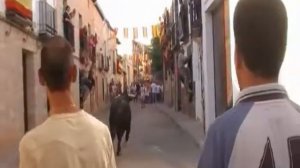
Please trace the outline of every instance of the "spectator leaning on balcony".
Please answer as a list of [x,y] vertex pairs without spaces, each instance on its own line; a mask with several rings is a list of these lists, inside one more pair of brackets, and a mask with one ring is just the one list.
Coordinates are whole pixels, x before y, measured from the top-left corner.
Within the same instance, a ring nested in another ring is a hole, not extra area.
[[74,46],[74,29],[71,19],[75,16],[76,12],[76,11],[74,8],[72,12],[71,11],[70,5],[69,7],[68,4],[65,8],[65,10],[63,16],[63,22],[64,32],[64,36],[71,44],[73,48]]
[[39,71],[39,80],[41,84],[46,87],[50,106],[50,116],[43,124],[35,128],[25,135],[22,139],[19,146],[20,158],[20,168],[116,168],[115,158],[113,148],[110,132],[106,125],[105,125],[91,115],[82,110],[77,107],[72,96],[71,83],[76,82],[77,70],[72,53],[72,47],[63,37],[55,36],[50,39],[43,47],[41,53],[41,67]]

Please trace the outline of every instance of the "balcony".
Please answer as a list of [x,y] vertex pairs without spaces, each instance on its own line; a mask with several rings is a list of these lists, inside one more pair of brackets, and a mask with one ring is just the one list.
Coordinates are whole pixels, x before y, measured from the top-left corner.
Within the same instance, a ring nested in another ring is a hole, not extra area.
[[32,2],[31,0],[26,1],[18,0],[5,0],[6,14],[7,19],[8,19],[21,26],[25,26],[24,27],[28,26],[32,26],[32,12],[31,8]]
[[56,33],[56,23],[55,25],[56,19],[56,12],[54,8],[45,1],[40,1],[38,2],[39,18],[39,37],[43,39],[46,39],[51,37],[55,35]]
[[190,15],[191,21],[192,33],[192,37],[202,37],[202,23],[201,6],[201,1],[199,0],[192,0],[190,3]]

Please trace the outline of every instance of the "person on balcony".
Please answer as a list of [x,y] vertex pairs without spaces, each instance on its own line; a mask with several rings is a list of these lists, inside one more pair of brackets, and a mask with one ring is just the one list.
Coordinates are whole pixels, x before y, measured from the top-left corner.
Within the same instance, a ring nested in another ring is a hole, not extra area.
[[90,70],[88,76],[84,75],[86,74],[85,70],[80,70],[80,100],[81,108],[83,108],[84,103],[88,96],[91,92],[95,85],[94,73],[93,70]]
[[64,34],[64,37],[70,42],[73,47],[74,47],[74,27],[71,19],[75,16],[76,12],[75,8],[71,13],[71,10],[70,6],[67,5],[64,12],[63,17]]

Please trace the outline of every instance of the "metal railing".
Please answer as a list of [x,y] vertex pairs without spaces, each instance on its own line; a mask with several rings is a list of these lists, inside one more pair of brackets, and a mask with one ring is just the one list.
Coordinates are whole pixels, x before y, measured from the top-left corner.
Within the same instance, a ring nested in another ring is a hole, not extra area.
[[54,8],[45,1],[40,0],[39,2],[38,0],[39,18],[39,34],[42,35],[52,36],[56,34],[56,13],[55,8]]

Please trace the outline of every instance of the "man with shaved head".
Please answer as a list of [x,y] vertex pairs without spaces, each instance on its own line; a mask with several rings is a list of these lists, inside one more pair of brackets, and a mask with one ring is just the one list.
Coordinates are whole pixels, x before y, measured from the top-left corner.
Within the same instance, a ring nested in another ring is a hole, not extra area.
[[202,152],[199,163],[199,168],[300,168],[300,111],[298,106],[290,100],[284,86],[280,85],[278,81],[281,66],[284,59],[287,41],[288,20],[285,6],[281,0],[239,0],[236,7],[233,21],[235,41],[235,66],[238,82],[241,90],[233,108],[227,111],[210,126]]
[[73,99],[71,89],[71,84],[76,81],[77,71],[74,63],[72,46],[63,38],[59,36],[55,36],[47,41],[44,45],[41,52],[41,67],[39,71],[39,78],[41,85],[46,87],[50,106],[50,117],[41,125],[32,130],[24,136],[20,143],[19,149],[20,155],[20,168],[116,168],[115,159],[111,137],[108,128],[98,120],[84,111],[78,108]]

